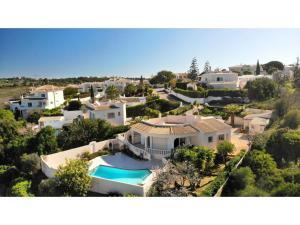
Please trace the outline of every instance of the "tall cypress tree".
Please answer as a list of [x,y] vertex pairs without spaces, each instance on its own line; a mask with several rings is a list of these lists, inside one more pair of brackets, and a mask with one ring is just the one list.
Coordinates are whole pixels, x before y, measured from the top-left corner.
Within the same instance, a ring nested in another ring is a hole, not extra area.
[[260,67],[259,60],[257,60],[256,73],[256,75],[260,75],[261,72]]
[[92,84],[90,90],[90,95],[92,103],[94,103],[95,98],[94,97],[94,92]]
[[192,80],[197,80],[199,73],[199,71],[197,63],[197,59],[194,57],[192,60],[192,62],[188,73],[188,77]]

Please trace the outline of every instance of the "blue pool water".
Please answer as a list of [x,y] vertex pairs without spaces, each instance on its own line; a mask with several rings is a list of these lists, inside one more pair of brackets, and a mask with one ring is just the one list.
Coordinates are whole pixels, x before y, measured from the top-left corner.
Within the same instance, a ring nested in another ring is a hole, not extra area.
[[95,177],[107,179],[121,182],[131,184],[141,184],[151,173],[152,172],[147,169],[139,170],[129,170],[112,167],[100,165],[91,172],[90,175]]

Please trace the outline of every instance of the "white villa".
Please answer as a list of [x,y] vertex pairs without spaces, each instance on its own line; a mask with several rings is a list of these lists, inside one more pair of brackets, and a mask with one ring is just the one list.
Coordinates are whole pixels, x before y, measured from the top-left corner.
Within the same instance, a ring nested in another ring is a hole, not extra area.
[[86,82],[79,85],[79,92],[89,92],[92,85],[95,94],[96,96],[101,97],[105,95],[105,91],[107,87],[112,86],[114,86],[121,91],[123,91],[127,84],[133,83],[134,84],[138,84],[139,82],[139,80],[134,80],[123,78],[111,78],[102,82]]
[[[59,166],[63,166],[69,159],[79,159],[86,153],[93,153],[107,149],[117,149],[121,152],[95,157],[89,161],[89,174],[92,178],[90,190],[94,192],[105,194],[112,192],[117,192],[122,194],[131,193],[141,196],[145,196],[154,181],[157,174],[166,164],[165,157],[169,157],[174,148],[185,145],[202,145],[211,147],[215,147],[218,142],[224,140],[231,140],[231,126],[227,125],[222,121],[211,117],[189,116],[167,116],[167,117],[151,119],[134,125],[126,134],[119,134],[117,138],[107,140],[100,142],[92,142],[87,145],[68,150],[41,156],[41,165],[43,173],[49,178],[54,177]],[[126,147],[136,155],[147,160],[138,160],[122,152]],[[106,173],[113,173],[115,169],[127,171],[119,174],[115,177],[106,176]],[[139,178],[137,182],[132,182],[134,178]],[[102,168],[106,171],[101,173]]]
[[42,127],[50,126],[55,129],[58,130],[62,129],[62,128],[65,124],[69,124],[73,122],[73,120],[79,118],[83,118],[84,116],[82,111],[80,110],[72,111],[64,110],[63,112],[63,116],[58,116],[42,117],[38,120],[39,128],[40,129],[44,128]]
[[208,72],[210,73],[205,73],[200,76],[200,82],[203,83],[204,83],[214,88],[220,88],[237,89],[238,87],[238,75],[237,73],[229,72]]
[[272,116],[272,112],[273,111],[269,110],[251,109],[249,108],[245,111],[250,114],[246,116],[242,119],[244,119],[244,123],[243,126],[244,130],[248,130],[249,134],[252,135],[260,133],[263,133],[269,123]]
[[215,117],[187,116],[171,116],[156,118],[141,122],[133,125],[129,131],[126,134],[124,138],[125,143],[133,153],[146,159],[161,159],[165,157],[169,157],[174,149],[179,146],[188,145],[200,145],[215,148],[219,141],[227,140],[231,141],[231,127],[220,120],[213,118]]
[[102,119],[106,120],[112,124],[113,125],[125,125],[126,121],[126,103],[124,103],[120,101],[114,101],[100,102],[96,101],[95,103],[87,103],[86,105],[88,109],[89,118],[92,119]]
[[[239,65],[237,65],[229,67],[229,70],[233,72],[240,73],[238,74],[243,75],[245,71],[249,72],[254,75],[255,73],[256,75],[256,69],[257,65],[255,64],[251,65],[241,64]],[[263,69],[261,64],[260,66],[260,70],[262,74],[263,73]]]
[[22,95],[20,100],[14,100],[10,101],[10,109],[13,111],[17,110],[16,109],[20,110],[21,114],[23,117],[27,117],[29,111],[36,110],[52,109],[57,107],[63,104],[64,102],[63,88],[54,86],[52,85],[46,85],[32,89],[32,91],[27,95],[23,96]]

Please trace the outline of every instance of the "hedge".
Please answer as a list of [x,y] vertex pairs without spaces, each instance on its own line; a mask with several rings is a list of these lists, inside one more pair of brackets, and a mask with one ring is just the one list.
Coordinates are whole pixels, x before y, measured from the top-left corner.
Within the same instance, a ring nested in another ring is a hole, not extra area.
[[247,93],[246,92],[245,90],[227,89],[211,89],[200,91],[184,90],[179,88],[175,88],[174,91],[175,92],[191,98],[203,98],[208,96],[217,97],[226,97],[224,96],[233,97],[245,97]]
[[246,95],[246,91],[244,90],[228,89],[209,89],[207,92],[207,96],[218,97],[223,97],[227,96],[232,97],[245,97]]
[[193,98],[205,98],[207,95],[207,91],[199,92],[200,91],[185,90],[177,88],[175,88],[174,91],[176,93],[181,94],[188,97]]
[[172,115],[180,115],[189,110],[192,109],[192,105],[188,105],[186,106],[180,107],[176,109],[170,111],[165,114],[168,115],[166,114]]
[[187,90],[187,86],[188,82],[177,82],[176,84],[176,88],[180,89]]

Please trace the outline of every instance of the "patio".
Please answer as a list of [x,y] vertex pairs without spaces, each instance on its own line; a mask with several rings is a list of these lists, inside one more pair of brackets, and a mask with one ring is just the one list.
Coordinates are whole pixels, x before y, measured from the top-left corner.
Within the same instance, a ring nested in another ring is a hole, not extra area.
[[123,153],[117,153],[114,155],[109,155],[98,157],[93,160],[92,159],[92,163],[91,167],[94,168],[95,166],[102,165],[110,166],[118,168],[127,169],[137,170],[140,169],[145,169],[154,170],[162,168],[164,164],[162,160],[153,159],[151,160],[137,160],[130,157]]

